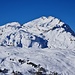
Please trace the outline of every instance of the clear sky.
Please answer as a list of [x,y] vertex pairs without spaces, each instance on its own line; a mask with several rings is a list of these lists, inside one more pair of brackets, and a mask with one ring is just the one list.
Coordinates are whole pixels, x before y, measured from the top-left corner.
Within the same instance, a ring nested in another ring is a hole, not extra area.
[[27,22],[33,20],[42,16],[53,16],[58,18],[65,22],[67,24],[75,31],[75,0],[0,0],[0,25],[7,24],[5,23],[16,21],[22,24]]

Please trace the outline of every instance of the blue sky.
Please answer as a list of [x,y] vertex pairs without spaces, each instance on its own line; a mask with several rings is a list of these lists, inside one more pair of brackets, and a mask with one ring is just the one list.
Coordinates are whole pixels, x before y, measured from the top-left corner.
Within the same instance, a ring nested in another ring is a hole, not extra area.
[[58,18],[65,22],[67,24],[75,31],[75,0],[0,0],[0,25],[7,24],[5,23],[16,21],[22,24],[27,22],[33,20],[42,16],[53,16]]

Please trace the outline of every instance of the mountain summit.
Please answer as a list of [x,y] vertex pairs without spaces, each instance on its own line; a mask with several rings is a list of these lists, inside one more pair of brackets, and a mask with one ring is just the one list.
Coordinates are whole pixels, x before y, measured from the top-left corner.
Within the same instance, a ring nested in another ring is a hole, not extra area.
[[75,48],[75,34],[69,26],[57,18],[51,16],[47,17],[43,17],[45,16],[39,18],[24,24],[21,26],[18,22],[14,22],[6,24],[7,25],[0,26],[0,45],[3,46],[10,46],[21,47],[25,48],[23,47],[29,48],[29,47],[44,48],[53,48],[51,49],[57,48],[61,48],[65,49],[68,48],[70,49]]

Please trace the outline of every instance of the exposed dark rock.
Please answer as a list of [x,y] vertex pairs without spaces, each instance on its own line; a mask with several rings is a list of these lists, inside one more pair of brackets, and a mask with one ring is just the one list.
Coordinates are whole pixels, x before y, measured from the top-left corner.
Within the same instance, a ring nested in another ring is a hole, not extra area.
[[18,59],[19,63],[23,64],[24,62],[25,64],[25,60],[19,59],[19,61]]
[[27,64],[31,65],[36,68],[37,66],[37,65],[31,62],[27,62]]

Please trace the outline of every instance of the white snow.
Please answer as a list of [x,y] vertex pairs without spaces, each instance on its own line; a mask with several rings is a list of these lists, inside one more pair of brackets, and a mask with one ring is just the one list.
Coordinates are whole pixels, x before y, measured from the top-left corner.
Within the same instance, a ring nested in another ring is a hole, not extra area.
[[[27,71],[35,69],[33,70],[37,71],[38,69],[39,68],[35,68],[30,65],[27,64],[27,60],[28,60],[38,65],[39,64],[46,69],[48,74],[49,74],[50,71],[54,72],[55,71],[62,75],[75,75],[75,50],[71,50],[67,49],[68,50],[56,49],[47,49],[49,48],[45,49],[41,49],[31,48],[30,49],[26,48],[22,48],[6,47],[0,47],[0,68],[3,69],[5,68],[8,69],[8,73],[6,74],[11,75],[12,71],[15,70],[13,71],[18,71],[22,73],[24,75],[33,75]],[[20,60],[18,59],[25,60],[25,63],[21,64],[18,60]],[[12,60],[9,59],[14,59],[14,61]]]
[[[70,27],[60,20],[54,17],[50,16],[48,18],[43,16],[39,18],[24,24],[21,26],[18,22],[14,22],[6,24],[7,25],[0,26],[0,71],[4,71],[2,72],[0,72],[0,75],[13,75],[12,73],[13,71],[17,73],[22,73],[24,75],[36,75],[33,73],[37,72],[40,67],[42,67],[46,70],[46,74],[50,74],[50,72],[56,72],[60,75],[75,75],[75,34],[70,28]],[[38,67],[35,67],[31,65],[32,62],[35,66],[37,65]],[[30,64],[28,63],[31,62]]]

